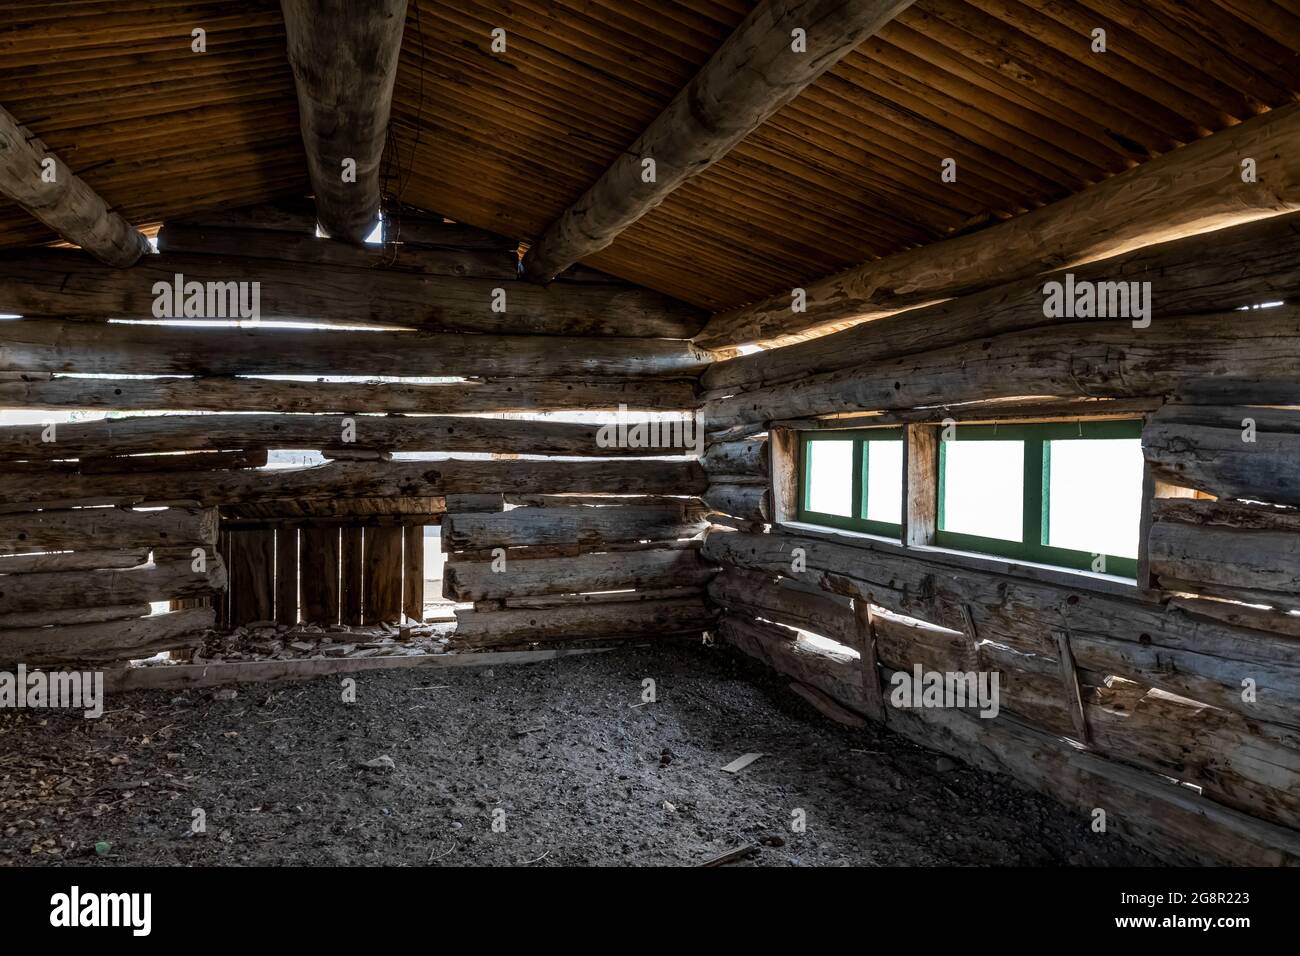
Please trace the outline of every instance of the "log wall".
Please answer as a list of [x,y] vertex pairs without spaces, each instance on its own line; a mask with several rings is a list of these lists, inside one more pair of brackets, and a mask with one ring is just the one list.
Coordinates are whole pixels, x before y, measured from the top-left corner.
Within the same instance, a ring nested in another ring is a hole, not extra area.
[[[1294,383],[1300,347],[1300,275],[1293,266],[1300,216],[1287,216],[1145,249],[1073,270],[1078,280],[1151,282],[1151,324],[1134,328],[1129,318],[1047,318],[1043,309],[1045,282],[1065,280],[1064,273],[1044,275],[865,324],[824,338],[717,363],[705,375],[707,505],[714,514],[701,554],[722,569],[707,587],[723,640],[792,677],[824,712],[847,722],[875,719],[918,742],[1019,779],[1079,809],[1081,828],[1106,809],[1110,826],[1172,860],[1244,864],[1300,864],[1300,561],[1300,393]],[[937,549],[922,490],[932,483],[930,426],[945,421],[1032,421],[1142,417],[1146,477],[1137,583]],[[907,424],[911,493],[900,541],[815,527],[795,522],[799,430]],[[923,672],[999,674],[1000,712],[981,718],[976,709],[896,706],[893,677]]]
[[[517,243],[432,217],[405,216],[401,240],[363,249],[315,237],[312,218],[266,207],[163,225],[157,255],[116,273],[74,250],[18,251],[0,261],[0,310],[22,315],[0,323],[0,408],[51,411],[34,424],[0,425],[0,644],[29,662],[121,660],[197,644],[205,626],[225,630],[252,624],[362,625],[422,620],[424,609],[424,528],[442,522],[454,553],[445,584],[447,598],[462,605],[459,645],[478,648],[700,631],[711,619],[702,590],[714,570],[699,558],[701,467],[680,449],[636,448],[605,442],[588,412],[690,412],[698,405],[696,377],[709,358],[687,341],[704,320],[698,309],[589,270],[576,270],[543,290],[518,280]],[[210,283],[257,283],[261,314],[241,317],[221,308],[246,299],[209,297]],[[199,298],[153,325],[160,287],[173,291],[201,282]],[[198,538],[209,552],[205,572],[190,572],[187,547]],[[319,452],[323,465],[285,465],[285,452]],[[110,412],[106,419],[65,422],[59,411]],[[150,601],[168,601],[174,612],[145,618]],[[505,571],[491,569],[497,546],[508,549]]]

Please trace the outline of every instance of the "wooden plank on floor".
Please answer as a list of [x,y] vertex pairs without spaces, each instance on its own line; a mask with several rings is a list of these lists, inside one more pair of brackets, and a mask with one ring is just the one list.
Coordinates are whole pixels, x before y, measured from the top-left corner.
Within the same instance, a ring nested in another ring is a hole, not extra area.
[[393,623],[399,621],[401,613],[402,528],[367,528],[364,535],[365,563],[363,592],[364,612],[364,624]]
[[419,525],[408,525],[402,529],[403,537],[402,601],[404,614],[408,621],[418,623],[423,621],[424,596],[425,580],[424,582],[425,528]]
[[359,527],[342,527],[340,563],[341,575],[341,624],[359,627],[362,623],[363,582],[364,578],[363,551],[363,529]]
[[325,625],[339,623],[339,528],[335,526],[302,527],[300,543],[300,591],[303,621]]
[[298,595],[299,568],[298,531],[297,527],[279,527],[275,530],[276,552],[276,620],[278,624],[291,625],[296,624],[299,618]]
[[606,652],[614,648],[598,647],[499,652],[480,652],[449,654],[425,654],[405,656],[331,659],[317,658],[283,661],[277,660],[211,664],[195,664],[126,668],[105,674],[105,690],[112,693],[143,689],[214,686],[228,683],[310,679],[331,674],[415,667],[469,667],[535,663],[563,657]]

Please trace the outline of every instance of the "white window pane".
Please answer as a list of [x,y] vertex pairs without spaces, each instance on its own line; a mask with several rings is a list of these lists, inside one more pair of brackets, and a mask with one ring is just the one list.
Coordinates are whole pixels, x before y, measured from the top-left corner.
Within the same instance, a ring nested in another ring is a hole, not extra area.
[[944,503],[943,530],[1020,542],[1023,536],[1024,446],[1023,441],[981,440],[958,440],[945,442]]
[[1129,439],[1067,440],[1050,442],[1050,474],[1048,544],[1055,547],[1130,558],[1137,558],[1140,517],[1143,461],[1139,438]]
[[902,521],[902,488],[903,444],[902,440],[872,440],[865,443],[867,465],[865,515],[868,520],[897,524]]
[[809,489],[807,501],[807,510],[837,516],[852,517],[853,453],[853,442],[847,440],[809,441],[807,448],[809,459]]

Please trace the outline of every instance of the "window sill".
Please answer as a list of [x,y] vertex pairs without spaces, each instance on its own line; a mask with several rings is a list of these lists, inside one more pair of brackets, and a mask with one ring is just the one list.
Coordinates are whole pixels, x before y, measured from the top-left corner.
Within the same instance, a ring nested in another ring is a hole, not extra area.
[[795,521],[775,522],[774,527],[839,543],[856,544],[891,554],[925,559],[949,567],[1005,575],[1009,577],[1130,598],[1142,598],[1144,593],[1133,579],[1088,571],[1070,569],[931,545],[906,546],[896,539],[861,532],[837,529]]

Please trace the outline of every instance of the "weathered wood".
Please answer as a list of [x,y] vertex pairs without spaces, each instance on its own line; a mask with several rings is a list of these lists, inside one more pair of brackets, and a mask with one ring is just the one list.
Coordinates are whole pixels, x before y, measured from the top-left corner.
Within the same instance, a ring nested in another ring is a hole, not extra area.
[[407,7],[407,0],[380,0],[360,8],[346,0],[281,0],[289,62],[295,78],[301,131],[321,229],[328,236],[360,244],[378,225],[381,165]]
[[798,588],[787,579],[778,579],[773,575],[728,566],[708,583],[709,600],[731,611],[768,619],[817,634],[849,647],[855,647],[856,629],[852,601],[847,597]]
[[258,683],[283,680],[307,680],[327,675],[389,669],[420,668],[484,667],[508,664],[529,664],[570,656],[604,652],[611,648],[551,648],[528,651],[488,652],[461,654],[422,654],[366,658],[310,659],[193,664],[125,668],[106,675],[105,688],[108,693],[165,688],[202,688],[234,683]]
[[705,403],[705,426],[710,432],[745,422],[760,422],[865,409],[917,408],[950,402],[991,400],[1027,394],[1119,398],[1168,394],[1189,378],[1239,375],[1249,369],[1264,377],[1283,377],[1300,362],[1300,307],[1286,306],[1261,311],[1236,311],[1202,316],[1162,317],[1143,330],[1131,329],[1128,319],[1081,322],[1058,321],[1051,326],[1022,331],[806,377],[797,382],[760,388]]
[[[1265,217],[1300,209],[1300,163],[1290,145],[1300,133],[1300,108],[1291,104],[1182,147],[1050,205],[985,229],[866,263],[834,276],[804,283],[807,311],[794,313],[789,290],[783,290],[761,303],[714,316],[696,342],[707,348],[722,349],[750,342],[778,343],[816,329],[848,320],[878,317],[921,304],[964,295],[1054,269],[1068,268],[1188,234],[1219,229],[1248,218]],[[1245,156],[1257,159],[1259,183],[1243,183],[1240,164]]]
[[605,638],[644,638],[698,632],[708,627],[714,616],[699,599],[592,604],[542,610],[521,609],[494,611],[458,610],[451,646],[457,648],[483,647],[524,643]]
[[204,630],[214,625],[212,608],[197,608],[131,619],[43,628],[0,631],[0,660],[38,665],[125,660],[149,657],[159,652],[195,646],[202,640]]
[[148,549],[135,550],[87,551],[43,553],[0,557],[0,575],[43,572],[133,568],[148,563],[150,553]]
[[283,526],[274,529],[275,543],[275,619],[278,624],[290,625],[297,624],[299,617],[298,591],[299,573],[299,532],[297,528]]
[[299,381],[227,377],[141,379],[89,379],[34,372],[0,372],[0,407],[35,409],[106,409],[110,410],[246,412],[463,414],[528,411],[585,410],[674,411],[697,407],[694,384],[686,379],[602,380],[521,379],[464,381],[442,384]]
[[772,518],[770,494],[767,485],[710,484],[703,494],[704,503],[712,510],[751,522],[768,522]]
[[608,507],[575,506],[563,507],[522,507],[499,513],[447,514],[442,523],[443,547],[448,551],[485,548],[551,545],[575,543],[591,551],[614,541],[671,540],[694,537],[704,529],[704,523],[687,517],[683,504],[647,505],[628,504]]
[[359,627],[363,621],[363,598],[365,573],[364,550],[364,529],[360,527],[342,527],[341,532],[340,573],[340,624]]
[[1219,596],[1248,603],[1260,603],[1287,608],[1300,608],[1300,511],[1222,502],[1181,499],[1157,499],[1154,503],[1153,519],[1148,545],[1151,572],[1160,588]]
[[[211,414],[139,416],[58,425],[51,442],[45,424],[0,426],[0,460],[86,458],[90,456],[137,456],[125,470],[148,471],[150,462],[162,459],[198,459],[203,455],[173,456],[148,453],[231,449],[328,449],[340,461],[350,452],[400,451],[411,452],[490,452],[556,456],[647,457],[658,450],[601,445],[600,425],[563,422],[432,416]],[[175,470],[172,461],[163,460],[158,471]],[[120,469],[96,469],[97,473]]]
[[113,508],[78,509],[0,514],[0,555],[70,550],[90,550],[131,549],[196,544],[215,545],[217,532],[217,512],[213,509],[169,508],[165,510],[136,511]]
[[711,481],[718,483],[746,483],[750,482],[766,484],[769,473],[769,454],[767,438],[753,440],[717,443],[710,445],[700,460]]
[[226,559],[229,576],[231,626],[238,627],[252,622],[274,620],[275,544],[275,532],[271,529],[231,531]]
[[402,595],[402,613],[409,622],[422,623],[424,616],[424,570],[425,566],[424,525],[408,525],[403,528]]
[[73,608],[0,615],[0,628],[16,629],[45,627],[51,625],[68,625],[94,623],[143,617],[149,615],[151,610],[150,603],[141,603],[83,608]]
[[449,562],[444,569],[444,594],[458,601],[469,602],[530,595],[616,591],[644,588],[664,588],[676,586],[698,586],[707,582],[717,569],[701,563],[696,550],[644,550],[583,555],[579,557],[506,561],[503,570],[494,570],[494,562]]
[[800,437],[796,430],[788,428],[772,428],[768,434],[769,453],[770,491],[774,522],[794,521],[797,517],[799,510],[802,478],[800,474]]
[[678,377],[697,373],[708,363],[704,353],[681,341],[630,338],[523,335],[466,335],[455,333],[392,331],[297,330],[286,328],[231,328],[156,326],[28,319],[5,321],[0,347],[0,371],[21,372],[169,375],[269,375],[476,376],[486,378],[556,378],[665,376]]
[[226,571],[220,557],[214,553],[208,556],[205,571],[195,572],[189,560],[170,560],[157,565],[134,569],[36,573],[6,576],[0,580],[0,614],[4,614],[106,605],[120,605],[202,595],[226,586]]
[[1081,696],[1079,677],[1072,650],[1069,632],[1059,628],[1053,634],[1057,647],[1061,681],[1065,699],[1066,708],[1070,714],[1077,740],[1085,745],[1092,741]]
[[465,513],[492,512],[500,512],[504,510],[505,499],[503,494],[464,494],[445,496],[444,501],[447,512],[456,514]]
[[396,623],[400,620],[402,608],[402,528],[368,528],[364,530],[363,624]]
[[795,681],[790,684],[790,690],[797,694],[825,716],[834,721],[848,727],[857,728],[865,727],[867,722],[861,717],[836,702],[833,698],[816,688]]
[[469,461],[448,459],[389,463],[337,462],[305,468],[213,473],[176,473],[121,476],[52,476],[36,485],[22,476],[0,474],[0,500],[13,504],[130,504],[198,501],[210,506],[271,499],[315,499],[433,495],[501,491],[505,489],[622,494],[699,494],[705,483],[697,461]]
[[934,544],[938,521],[939,453],[939,435],[936,426],[920,425],[906,425],[904,441],[903,494],[904,507],[903,514],[902,541],[914,547]]
[[1157,478],[1206,491],[1220,497],[1245,498],[1279,504],[1300,505],[1300,472],[1295,463],[1300,460],[1300,411],[1236,406],[1168,405],[1164,407],[1149,420],[1142,434],[1143,451]]
[[[807,86],[910,4],[911,0],[765,0],[757,5],[684,89],[573,205],[551,224],[522,260],[526,276],[543,283],[568,267],[602,249],[689,178],[708,168]],[[795,51],[791,31],[795,27],[806,29],[806,51]],[[643,163],[647,158],[654,161],[654,175],[646,177]]]
[[68,241],[77,245],[110,267],[122,268],[131,266],[150,251],[147,240],[119,214],[111,210],[105,200],[9,113],[0,106],[0,191]]
[[[176,318],[308,320],[325,324],[395,327],[420,330],[507,334],[527,333],[687,339],[701,328],[703,312],[663,294],[621,284],[558,283],[544,289],[521,281],[434,275],[374,269],[345,269],[331,265],[176,253],[147,256],[127,272],[111,269],[73,251],[50,249],[8,254],[0,258],[0,310],[26,316],[141,319]],[[202,299],[174,293],[179,274],[185,286],[205,290]],[[255,287],[257,316],[252,314]],[[240,287],[231,283],[259,283]]]
[[339,576],[340,531],[337,527],[303,527],[300,532],[300,599],[302,620],[313,624],[328,625],[338,623],[340,611]]
[[871,603],[856,597],[854,601],[855,647],[859,653],[860,684],[865,712],[879,722],[885,722],[885,705],[880,683],[880,671],[877,645],[878,639]]
[[[1128,345],[1140,346],[1171,317],[1226,312],[1266,300],[1287,298],[1300,292],[1300,214],[1292,214],[1154,245],[1121,256],[1013,282],[783,348],[762,351],[714,364],[701,378],[706,389],[721,394],[745,388],[803,381],[807,376],[965,345],[969,358],[976,358],[981,340],[1012,333],[1048,330],[1082,318],[1049,318],[1044,313],[1044,285],[1074,276],[1075,289],[1085,288],[1078,283],[1117,283],[1150,282],[1150,328],[1132,329],[1128,319],[1117,320],[1129,333]],[[1233,327],[1248,326],[1260,312],[1228,315],[1223,321]],[[1253,367],[1236,370],[1236,376],[1269,377],[1267,370]],[[1011,396],[1059,394],[1024,390],[1002,393]],[[1204,375],[1204,371],[1179,383],[1181,387]],[[963,399],[947,398],[930,404],[956,403]]]

